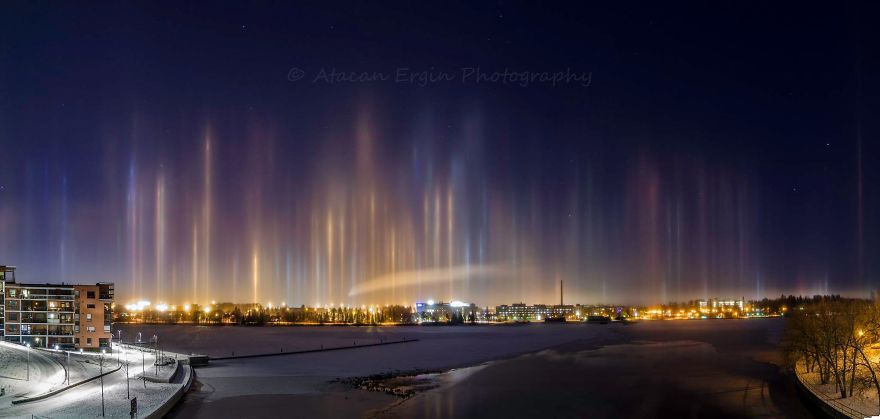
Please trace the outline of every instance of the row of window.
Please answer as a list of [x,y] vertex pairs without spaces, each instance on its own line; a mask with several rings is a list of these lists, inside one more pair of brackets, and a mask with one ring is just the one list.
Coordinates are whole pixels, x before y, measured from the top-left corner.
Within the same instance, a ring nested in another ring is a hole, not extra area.
[[[76,308],[72,301],[55,301],[33,300],[7,300],[5,305],[6,310],[13,311],[74,311]],[[85,305],[87,309],[95,309],[97,304],[89,303]],[[110,308],[110,304],[104,304],[103,308],[106,313]]]
[[[76,333],[80,333],[80,325],[57,325],[35,324],[5,324],[5,335],[71,335]],[[97,330],[95,326],[86,326],[86,332],[94,334]],[[110,327],[106,325],[103,328],[104,332],[110,332]]]
[[[5,294],[7,298],[30,299],[28,298],[45,299],[48,297],[62,299],[71,299],[80,297],[80,293],[78,290],[70,289],[54,289],[32,288],[27,288],[7,287]],[[96,291],[86,291],[86,299],[96,299]]]
[[48,296],[55,298],[55,297],[63,299],[69,299],[75,295],[74,289],[52,289],[30,288],[25,288],[7,287],[5,295],[9,298],[19,298],[23,299],[32,298],[40,298],[44,299]]
[[72,323],[76,320],[78,320],[78,316],[73,313],[37,312],[19,312],[11,311],[6,314],[6,321],[18,323]]
[[[99,347],[109,347],[109,339],[105,338],[97,338]],[[82,345],[88,347],[93,346],[93,338],[89,337],[88,337],[86,338],[85,339],[85,345]],[[75,338],[74,341],[76,345],[80,345],[80,338]]]

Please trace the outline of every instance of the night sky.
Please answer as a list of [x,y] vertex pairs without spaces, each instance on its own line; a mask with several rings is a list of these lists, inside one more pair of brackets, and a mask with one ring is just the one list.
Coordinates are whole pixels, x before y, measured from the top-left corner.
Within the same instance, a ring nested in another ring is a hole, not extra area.
[[116,282],[117,299],[201,303],[212,300],[296,305],[396,303],[455,299],[482,304],[556,302],[559,280],[565,280],[566,303],[656,302],[710,297],[759,298],[786,293],[865,295],[880,284],[880,185],[878,130],[878,32],[868,5],[769,3],[683,6],[598,3],[541,6],[502,2],[475,4],[282,3],[247,6],[214,2],[114,3],[84,7],[70,2],[6,2],[0,29],[0,264],[16,265],[19,282]]

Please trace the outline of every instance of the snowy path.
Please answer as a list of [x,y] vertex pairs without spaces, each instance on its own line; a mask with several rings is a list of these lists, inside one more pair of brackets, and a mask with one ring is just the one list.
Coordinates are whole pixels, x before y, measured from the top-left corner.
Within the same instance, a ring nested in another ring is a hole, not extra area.
[[[107,372],[128,361],[128,386],[126,382],[126,369],[124,365],[117,371],[103,377],[104,414],[108,417],[128,417],[130,408],[129,396],[138,399],[139,410],[143,412],[159,404],[168,398],[182,384],[174,384],[145,382],[138,378],[142,373],[149,375],[156,373],[152,367],[154,359],[152,355],[146,352],[128,350],[120,352],[119,361],[114,354],[103,357],[103,370]],[[11,405],[8,401],[0,406],[0,417],[17,417],[46,416],[54,418],[77,417],[100,417],[102,413],[102,382],[98,379],[70,389],[44,400],[23,404]],[[73,354],[71,358],[72,371],[76,365],[95,376],[100,368],[100,356],[93,354]]]
[[[22,396],[31,396],[45,392],[57,387],[63,385],[65,377],[64,369],[48,355],[37,350],[14,344],[3,342],[0,346],[0,387],[4,388],[5,394],[0,400],[0,407],[8,403],[12,398]],[[28,374],[28,363],[30,370]]]

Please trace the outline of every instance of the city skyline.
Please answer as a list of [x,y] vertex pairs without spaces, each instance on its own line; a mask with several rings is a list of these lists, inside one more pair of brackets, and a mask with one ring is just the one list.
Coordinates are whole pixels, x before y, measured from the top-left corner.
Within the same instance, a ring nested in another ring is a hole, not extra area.
[[[241,6],[230,13],[183,5],[173,10],[105,8],[86,18],[63,5],[47,13],[20,3],[16,11],[43,24],[45,32],[26,27],[22,18],[4,24],[9,41],[0,83],[6,99],[0,103],[0,149],[6,158],[0,172],[0,262],[17,266],[21,282],[114,282],[119,302],[285,302],[290,305],[412,303],[420,299],[455,299],[493,305],[521,301],[555,301],[558,281],[565,280],[567,300],[589,303],[676,301],[717,296],[760,298],[782,294],[866,296],[877,287],[877,204],[876,123],[866,116],[876,109],[862,99],[877,90],[876,78],[861,71],[877,64],[859,50],[868,29],[847,25],[850,10],[828,11],[836,19],[796,11],[788,34],[780,35],[772,17],[784,9],[774,5],[764,17],[737,11],[708,13],[711,19],[688,19],[698,13],[689,9],[645,10],[624,18],[609,4],[598,14],[517,6],[455,6],[442,11],[405,14],[360,5],[340,15],[326,5],[301,16],[296,5],[280,6],[285,13]],[[537,30],[560,13],[570,15],[552,32]],[[461,19],[473,24],[461,32],[443,24]],[[748,21],[751,32],[731,31]],[[815,54],[833,58],[816,63]]]

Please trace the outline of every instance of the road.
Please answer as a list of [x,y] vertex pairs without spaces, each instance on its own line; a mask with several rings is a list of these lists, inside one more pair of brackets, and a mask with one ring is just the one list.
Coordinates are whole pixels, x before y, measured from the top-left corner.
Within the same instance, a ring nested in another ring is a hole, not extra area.
[[[104,408],[106,416],[128,416],[129,402],[127,396],[138,397],[143,404],[157,397],[168,390],[168,384],[145,383],[139,378],[143,370],[148,374],[154,371],[152,367],[155,358],[150,354],[145,352],[127,350],[122,352],[118,362],[115,355],[107,355],[103,357],[103,372],[112,371],[122,364],[122,368],[103,377]],[[6,417],[55,416],[101,416],[102,381],[98,379],[70,389],[41,401],[12,405],[10,397],[5,397],[0,407],[0,416]],[[71,353],[72,384],[78,381],[80,373],[85,372],[93,376],[99,375],[101,357],[96,354],[87,354]],[[60,376],[63,381],[63,369],[46,355],[40,354],[47,370],[53,363],[61,372]],[[126,358],[129,363],[129,374],[130,380],[126,386],[126,369],[124,365]],[[40,393],[46,392],[45,388]]]
[[5,389],[6,395],[0,399],[0,407],[14,397],[31,396],[45,392],[63,385],[65,376],[63,367],[48,355],[37,350],[14,344],[3,342],[0,346],[0,359],[3,363],[0,367],[0,385]]

